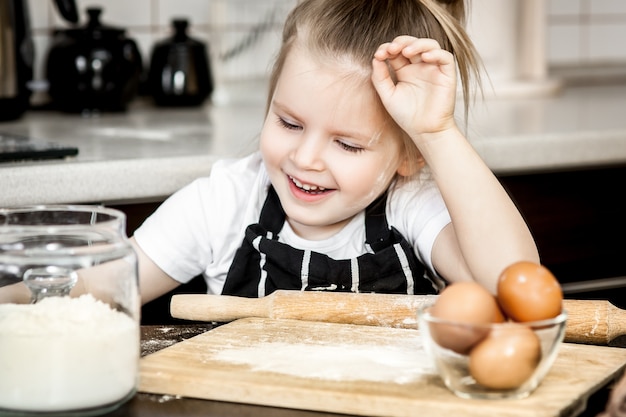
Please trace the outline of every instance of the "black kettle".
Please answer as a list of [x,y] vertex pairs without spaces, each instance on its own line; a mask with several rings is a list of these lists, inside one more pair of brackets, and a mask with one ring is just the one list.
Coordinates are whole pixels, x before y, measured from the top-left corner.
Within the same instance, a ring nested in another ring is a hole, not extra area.
[[187,34],[188,20],[184,19],[174,19],[172,23],[175,32],[172,37],[156,43],[152,51],[148,79],[148,87],[156,105],[161,106],[197,106],[202,104],[213,91],[213,78],[206,44],[198,40],[192,38]]
[[[19,118],[30,106],[31,91],[28,84],[33,80],[34,47],[31,32],[30,18],[27,0],[0,0],[0,120],[13,120]],[[69,22],[75,23],[79,20],[74,0],[56,0],[55,4],[62,17]]]
[[142,70],[142,60],[140,52],[134,40],[126,37],[124,29],[103,25],[100,20],[102,8],[92,7],[87,9],[88,21],[84,27],[56,30],[46,61],[46,73],[49,84],[49,93],[53,106],[61,111],[77,113],[120,112],[126,110],[129,103],[138,93]]

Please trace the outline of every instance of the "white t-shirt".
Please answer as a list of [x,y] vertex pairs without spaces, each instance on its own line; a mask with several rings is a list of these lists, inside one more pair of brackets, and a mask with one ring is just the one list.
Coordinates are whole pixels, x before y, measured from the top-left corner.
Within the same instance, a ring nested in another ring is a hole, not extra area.
[[[139,246],[161,269],[177,281],[184,283],[201,274],[205,277],[209,293],[220,294],[227,274],[237,249],[241,246],[246,227],[259,221],[260,212],[265,201],[270,181],[260,156],[257,152],[245,158],[219,161],[213,165],[210,176],[196,180],[167,199],[136,231],[134,235]],[[395,227],[413,247],[418,258],[434,274],[431,255],[433,243],[442,228],[450,222],[449,214],[438,189],[432,180],[424,180],[395,186],[388,196],[386,211],[388,224]],[[356,216],[337,234],[325,240],[311,241],[297,236],[286,222],[280,234],[280,241],[299,249],[306,249],[325,254],[334,259],[353,258],[369,251],[365,244],[365,216],[363,212]]]

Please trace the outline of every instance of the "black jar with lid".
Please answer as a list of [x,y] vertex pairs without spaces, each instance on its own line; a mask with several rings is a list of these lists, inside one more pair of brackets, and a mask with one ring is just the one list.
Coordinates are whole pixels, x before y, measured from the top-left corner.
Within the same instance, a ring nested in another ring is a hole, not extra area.
[[148,87],[156,105],[161,106],[199,106],[209,97],[214,88],[211,68],[206,44],[189,36],[187,30],[189,23],[187,19],[174,19],[172,23],[174,30],[173,36],[155,44],[151,56],[148,80]]
[[143,67],[140,52],[134,40],[126,36],[124,29],[102,24],[100,20],[102,9],[94,7],[87,9],[89,20],[84,27],[57,30],[47,57],[46,71],[49,84],[49,94],[55,107],[63,111],[85,113],[105,111],[125,111],[130,101],[137,95]]

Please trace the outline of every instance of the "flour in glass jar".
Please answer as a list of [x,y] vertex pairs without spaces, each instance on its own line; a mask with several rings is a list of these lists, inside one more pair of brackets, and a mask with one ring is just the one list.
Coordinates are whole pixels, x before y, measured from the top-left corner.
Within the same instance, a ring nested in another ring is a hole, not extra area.
[[89,295],[76,298],[62,297],[50,297],[30,305],[0,304],[0,409],[27,411],[59,411],[101,407],[116,403],[134,392],[137,385],[139,350],[139,325],[136,320]]

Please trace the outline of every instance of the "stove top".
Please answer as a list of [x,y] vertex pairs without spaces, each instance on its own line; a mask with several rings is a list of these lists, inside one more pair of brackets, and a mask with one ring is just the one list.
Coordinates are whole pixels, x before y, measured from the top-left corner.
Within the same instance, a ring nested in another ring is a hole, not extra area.
[[60,159],[59,158],[78,155],[78,148],[44,140],[0,132],[0,162],[5,162],[27,160]]

